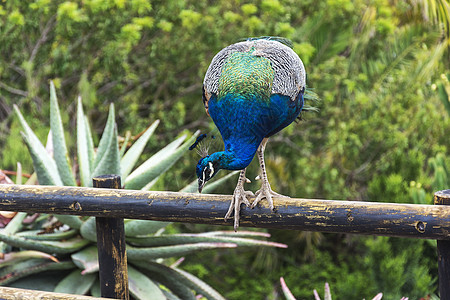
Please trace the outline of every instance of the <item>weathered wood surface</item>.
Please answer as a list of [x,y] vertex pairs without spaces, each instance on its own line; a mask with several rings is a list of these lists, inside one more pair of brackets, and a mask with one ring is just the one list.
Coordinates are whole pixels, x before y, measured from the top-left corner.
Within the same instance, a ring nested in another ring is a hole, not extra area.
[[32,290],[15,288],[5,287],[0,287],[0,299],[9,300],[70,300],[100,300],[111,299],[109,298],[99,298],[86,296],[57,293],[41,291]]
[[[439,281],[440,299],[450,299],[450,240],[437,240],[438,263]],[[434,203],[439,206],[445,206],[450,207],[450,190],[435,192]]]
[[[271,212],[265,201],[259,206],[253,209],[242,207],[240,226],[262,227],[327,232],[352,233],[417,238],[450,240],[450,207],[437,205],[423,205],[344,201],[302,199],[290,198],[274,198],[276,212]],[[166,192],[149,192],[129,190],[118,190],[69,187],[0,185],[0,210],[100,216],[168,221],[222,225],[232,225],[231,221],[225,222],[223,218],[231,200],[230,195],[212,195]]]
[[[101,296],[111,298],[129,300],[129,294],[127,264],[125,237],[124,222],[123,218],[100,217],[96,217],[97,246],[98,250],[100,284],[101,292]],[[93,186],[97,188],[109,188],[120,189],[121,185],[120,176],[114,175],[106,175],[93,178]]]

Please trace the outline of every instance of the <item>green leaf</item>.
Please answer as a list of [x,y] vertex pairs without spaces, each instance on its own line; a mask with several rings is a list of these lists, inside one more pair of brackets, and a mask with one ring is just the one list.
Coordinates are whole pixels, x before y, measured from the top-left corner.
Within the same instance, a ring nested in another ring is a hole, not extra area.
[[173,234],[169,235],[165,235],[145,237],[128,237],[126,241],[141,246],[148,246],[152,247],[159,246],[178,245],[200,243],[230,243],[235,244],[239,246],[264,246],[284,248],[288,247],[284,244],[277,243],[268,241],[244,238],[234,237],[227,237],[219,236],[196,234]]
[[3,268],[9,265],[15,264],[21,261],[27,260],[29,259],[40,258],[49,259],[55,262],[59,262],[56,258],[51,255],[39,251],[29,250],[24,250],[26,251],[14,252],[6,253],[0,263],[0,268]]
[[29,275],[29,276],[19,279],[7,285],[9,287],[42,291],[52,292],[58,283],[61,279],[52,272],[40,272],[38,273]]
[[131,172],[142,153],[150,138],[159,124],[159,120],[156,120],[145,132],[130,148],[126,153],[121,160],[121,176],[122,180],[126,180],[126,178]]
[[69,226],[74,229],[80,229],[81,226],[83,222],[80,218],[79,216],[67,215],[55,215],[56,218],[61,222]]
[[127,246],[127,255],[129,259],[138,260],[145,260],[161,258],[167,258],[175,256],[181,256],[204,250],[223,248],[234,248],[238,245],[231,243],[196,243],[194,244],[188,244],[169,246],[156,247],[142,248],[138,248],[130,246]]
[[109,112],[106,124],[99,143],[96,156],[94,163],[94,170],[95,170],[100,162],[109,151],[111,142],[113,138],[114,134],[115,124],[115,112],[113,103],[110,104]]
[[55,288],[54,292],[72,294],[83,295],[87,293],[93,284],[97,277],[96,274],[88,274],[82,275],[81,270],[77,269],[68,275],[62,280],[61,280]]
[[81,236],[89,241],[95,242],[97,241],[96,228],[96,221],[95,217],[90,217],[85,221],[84,221],[80,228],[80,232]]
[[[179,147],[186,137],[184,135],[172,142],[156,153],[140,166],[129,176],[128,175],[125,181],[125,186],[130,178],[130,176],[138,176],[139,172],[143,171],[147,168],[151,168],[151,166],[174,153],[177,147]],[[153,179],[147,182],[144,187],[141,187],[142,190],[149,190],[151,187],[157,180],[161,174],[157,174],[159,175],[153,177]],[[130,188],[127,185],[126,188]]]
[[122,160],[123,158],[123,156],[127,148],[128,143],[131,137],[131,133],[128,129],[128,131],[126,131],[125,137],[123,143],[122,142],[122,147],[120,149],[120,156]]
[[124,225],[126,237],[127,236],[133,237],[138,236],[143,236],[156,233],[159,230],[165,227],[170,224],[172,223],[170,222],[155,221],[147,220],[126,220]]
[[143,300],[150,299],[160,300],[165,300],[166,298],[159,287],[151,280],[146,276],[137,270],[130,266],[128,266],[129,290],[133,297],[137,299]]
[[89,273],[93,273],[98,271],[99,269],[98,256],[98,250],[96,246],[91,246],[71,255],[72,260],[78,268],[83,269],[82,274]]
[[112,174],[120,174],[120,157],[118,145],[118,138],[117,129],[114,118],[114,107],[112,103],[110,107],[110,112],[108,117],[106,126],[99,145],[94,165],[94,170],[90,176],[93,177],[101,175]]
[[92,286],[91,287],[90,292],[93,297],[101,298],[101,290],[100,283],[99,279],[96,279],[96,280]]
[[70,261],[60,262],[58,263],[49,261],[48,259],[28,259],[28,260],[11,265],[0,269],[0,285],[5,285],[9,283],[32,274],[41,273],[45,271],[54,270],[65,270],[74,268],[76,266]]
[[295,298],[289,289],[285,282],[283,277],[281,277],[280,280],[281,285],[284,297],[287,299],[285,300],[296,300]]
[[92,187],[91,172],[92,168],[90,155],[89,152],[89,139],[87,126],[83,109],[81,98],[79,96],[77,104],[77,150],[79,169],[79,174],[82,187],[83,186]]
[[226,299],[210,286],[203,281],[201,280],[197,277],[189,273],[177,268],[173,268],[177,273],[181,275],[180,277],[182,282],[187,286],[195,290],[199,293],[201,294],[208,299],[221,300],[222,300]]
[[18,109],[17,105],[14,105],[14,108],[19,118],[21,124],[24,130],[25,131],[21,133],[29,150],[31,156],[33,161],[33,165],[37,174],[38,180],[41,185],[53,185],[62,186],[63,184],[58,172],[56,164],[52,157],[48,154],[45,148],[31,129]]
[[67,254],[72,253],[82,248],[87,245],[89,241],[79,238],[75,238],[65,241],[61,242],[51,241],[38,241],[15,236],[7,235],[0,233],[0,240],[10,245],[15,247],[19,247],[31,250],[35,250],[40,251],[51,254]]
[[37,230],[23,231],[19,233],[16,234],[16,236],[24,237],[24,238],[36,240],[58,241],[62,240],[66,240],[75,236],[78,232],[77,230],[71,229],[72,230],[63,231],[59,231],[52,233],[45,233],[44,234],[42,230]]
[[53,148],[53,153],[54,159],[56,163],[59,174],[61,177],[62,181],[65,186],[75,186],[76,184],[74,176],[71,169],[69,159],[63,128],[62,121],[60,113],[57,99],[56,94],[55,87],[52,81],[50,83],[50,125],[52,134]]
[[[204,194],[212,193],[216,188],[220,186],[226,181],[231,178],[235,175],[239,173],[239,171],[234,171],[221,178],[208,183],[204,188],[203,191]],[[180,192],[193,193],[198,193],[198,180],[196,179],[182,189],[181,188]]]
[[155,262],[149,261],[133,261],[134,264],[138,264],[141,268],[145,269],[151,272],[150,275],[156,276],[154,278],[162,283],[167,286],[176,294],[186,300],[185,295],[180,295],[177,290],[173,289],[175,287],[184,286],[194,290],[202,295],[208,299],[222,300],[226,299],[207,284],[198,278],[186,272],[180,270],[176,268],[172,268]]
[[193,293],[191,289],[181,282],[176,276],[177,274],[168,267],[164,265],[155,262],[147,261],[137,260],[132,262],[133,264],[141,269],[145,270],[145,274],[149,276],[152,279],[162,284],[166,287],[177,296],[181,299],[186,300],[195,300],[196,298]]
[[[188,149],[189,145],[191,145],[199,134],[198,130],[190,139],[171,153],[165,154],[162,149],[145,162],[132,173],[130,174],[125,182],[126,189],[140,189],[163,173],[171,167]],[[170,146],[173,142],[166,147],[166,148]]]
[[89,162],[90,170],[91,173],[94,165],[95,155],[95,154],[93,138],[92,136],[91,129],[87,116],[84,116],[85,122],[85,126],[87,142],[87,150]]
[[[22,221],[23,223],[23,221],[27,215],[27,213],[22,212],[18,212],[8,224],[3,228],[2,233],[5,234],[14,234],[20,230],[23,226]],[[4,253],[6,249],[7,245],[3,242],[0,242],[0,253]]]

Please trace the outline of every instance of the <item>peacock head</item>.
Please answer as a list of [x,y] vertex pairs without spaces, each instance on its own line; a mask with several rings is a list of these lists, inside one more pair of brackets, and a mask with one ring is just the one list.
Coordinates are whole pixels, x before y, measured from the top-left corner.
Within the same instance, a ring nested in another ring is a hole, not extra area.
[[222,169],[220,161],[220,154],[219,156],[217,152],[207,156],[200,159],[198,163],[196,168],[196,172],[198,179],[198,191],[201,193],[202,190],[207,181],[208,181],[217,174],[217,172],[221,169]]

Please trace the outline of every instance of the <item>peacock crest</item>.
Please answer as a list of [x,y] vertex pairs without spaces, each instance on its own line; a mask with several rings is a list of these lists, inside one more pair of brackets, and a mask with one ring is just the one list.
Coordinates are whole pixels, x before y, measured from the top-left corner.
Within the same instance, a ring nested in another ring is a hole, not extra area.
[[208,156],[209,155],[209,151],[216,138],[216,136],[212,134],[202,134],[198,136],[196,140],[189,148],[191,151],[195,149],[197,154],[201,157],[204,158]]

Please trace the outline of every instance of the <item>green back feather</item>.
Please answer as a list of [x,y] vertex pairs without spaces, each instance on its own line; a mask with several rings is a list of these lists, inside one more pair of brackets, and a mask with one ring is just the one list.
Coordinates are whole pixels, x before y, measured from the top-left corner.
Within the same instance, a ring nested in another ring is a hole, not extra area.
[[227,94],[233,94],[242,95],[248,97],[259,96],[259,98],[269,100],[272,90],[272,86],[274,78],[274,71],[271,66],[269,59],[259,56],[252,55],[252,52],[234,52],[230,54],[222,69],[219,81],[219,99],[223,97]]

